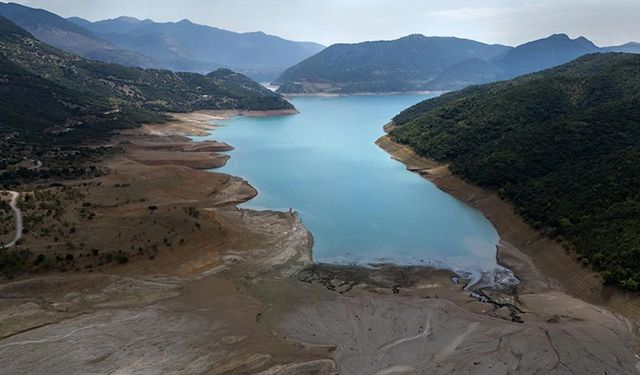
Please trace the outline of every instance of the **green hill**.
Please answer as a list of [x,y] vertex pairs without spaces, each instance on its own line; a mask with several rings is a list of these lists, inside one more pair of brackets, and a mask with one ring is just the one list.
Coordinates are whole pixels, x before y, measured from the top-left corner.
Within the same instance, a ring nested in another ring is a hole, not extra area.
[[[2,99],[0,126],[23,129],[26,123],[49,123],[59,125],[79,120],[85,115],[108,121],[125,116],[116,115],[122,111],[146,114],[163,111],[188,111],[202,109],[251,109],[255,110],[288,109],[293,108],[286,100],[246,77],[228,70],[222,69],[206,75],[191,73],[177,73],[165,70],[149,70],[87,60],[77,56],[64,53],[38,41],[25,31],[6,19],[0,18],[0,66],[3,74]],[[78,126],[72,130],[81,130]]]
[[508,47],[497,45],[490,45],[470,40],[446,37],[426,37],[422,35],[411,35],[392,41],[378,41],[353,44],[337,44],[329,47],[317,54],[290,68],[279,77],[276,83],[281,84],[280,91],[288,93],[315,92],[335,92],[340,93],[401,91],[422,90],[429,87],[428,83],[449,67],[469,59],[487,61],[507,51]]
[[399,114],[394,120],[398,126],[391,134],[395,141],[409,145],[422,155],[441,161],[448,161],[453,172],[471,182],[498,190],[502,197],[512,202],[517,211],[534,227],[545,231],[575,249],[580,260],[602,272],[606,281],[637,291],[640,286],[640,55],[610,53],[590,55],[553,69],[525,76],[509,81],[473,87],[423,102]]
[[637,43],[630,43],[620,46],[600,48],[582,36],[572,39],[564,34],[555,34],[513,48],[499,45],[489,45],[475,41],[455,38],[431,37],[412,35],[396,40],[334,45],[290,68],[277,79],[276,83],[280,85],[279,92],[292,94],[325,92],[334,93],[348,93],[435,90],[445,91],[460,89],[470,85],[500,81],[564,64],[584,55],[597,52],[640,52]]
[[[108,138],[114,130],[134,126],[146,122],[163,120],[165,111],[179,112],[205,109],[276,110],[294,108],[285,99],[246,77],[228,70],[219,70],[206,76],[193,73],[176,73],[164,70],[146,70],[87,60],[77,56],[64,53],[37,40],[27,32],[0,16],[0,172],[0,185],[11,185],[20,180],[28,181],[36,178],[34,171],[21,169],[11,170],[11,166],[27,158],[47,159],[52,169],[41,168],[37,172],[43,176],[68,174],[69,166],[63,167],[68,172],[52,171],[66,159],[57,151],[64,147],[71,155],[77,155],[82,145]],[[86,149],[86,154],[94,154],[92,150]]]

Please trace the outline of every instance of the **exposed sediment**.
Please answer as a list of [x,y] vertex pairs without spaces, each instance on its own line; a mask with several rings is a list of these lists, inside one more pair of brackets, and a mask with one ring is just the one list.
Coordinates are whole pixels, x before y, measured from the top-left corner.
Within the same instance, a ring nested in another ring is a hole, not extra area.
[[[408,146],[396,143],[386,134],[375,143],[395,159],[406,165],[407,169],[419,174],[435,184],[439,188],[484,213],[497,230],[501,238],[498,248],[497,256],[498,262],[513,270],[522,282],[519,288],[520,296],[548,291],[559,290],[590,303],[606,307],[615,313],[623,315],[630,321],[635,331],[640,318],[640,298],[635,294],[622,291],[617,288],[604,286],[601,277],[595,272],[576,261],[574,254],[567,251],[559,243],[530,227],[513,209],[509,203],[499,198],[496,193],[470,184],[452,174],[447,165],[419,156]],[[393,125],[388,123],[384,131],[389,131]]]
[[[51,374],[119,373],[206,374],[447,374],[451,371],[473,373],[636,374],[631,335],[626,322],[600,307],[572,297],[540,277],[530,257],[513,249],[508,261],[525,281],[519,295],[503,291],[489,296],[494,303],[483,303],[452,281],[451,271],[414,267],[383,266],[370,268],[312,265],[312,237],[295,213],[236,209],[235,204],[252,198],[257,192],[241,178],[171,164],[153,165],[135,160],[136,152],[219,152],[208,147],[225,147],[218,144],[199,145],[168,133],[160,124],[137,134],[125,134],[120,145],[127,151],[106,162],[113,172],[104,178],[93,199],[110,194],[113,185],[120,197],[144,191],[147,202],[103,209],[87,229],[104,241],[103,225],[129,227],[147,213],[149,204],[158,207],[155,218],[161,223],[182,224],[181,208],[198,208],[200,230],[179,226],[186,245],[166,247],[153,258],[132,258],[128,264],[116,267],[105,266],[90,273],[43,275],[0,284],[0,373]],[[180,134],[199,132],[190,121]],[[141,227],[149,235],[163,228]],[[517,320],[509,306],[518,306]],[[110,236],[114,245],[122,240]]]
[[520,288],[521,292],[545,290],[550,287],[559,288],[577,297],[596,304],[604,304],[640,322],[640,300],[632,294],[628,294],[614,288],[604,287],[599,275],[576,261],[574,255],[568,252],[558,243],[530,227],[513,209],[510,204],[499,198],[496,193],[470,184],[453,175],[447,166],[419,156],[410,147],[393,142],[389,136],[383,136],[376,143],[394,158],[406,165],[408,170],[419,174],[432,182],[442,190],[483,212],[500,234],[501,241],[498,247],[498,261],[513,270],[524,281]]

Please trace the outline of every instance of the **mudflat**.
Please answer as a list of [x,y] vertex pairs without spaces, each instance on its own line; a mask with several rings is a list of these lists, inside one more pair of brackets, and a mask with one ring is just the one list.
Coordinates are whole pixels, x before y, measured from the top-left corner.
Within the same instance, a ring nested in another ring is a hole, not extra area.
[[[491,217],[504,239],[498,257],[522,279],[518,289],[466,291],[451,272],[419,267],[380,266],[376,268],[342,267],[312,263],[313,237],[293,212],[239,210],[236,206],[258,193],[242,178],[199,170],[198,165],[181,163],[185,159],[208,157],[231,147],[220,144],[196,145],[181,136],[211,131],[209,120],[197,122],[180,120],[173,124],[149,126],[115,140],[121,150],[103,163],[109,173],[94,180],[70,183],[64,192],[55,192],[69,207],[61,216],[74,223],[81,211],[92,217],[56,243],[36,229],[25,236],[26,244],[50,258],[63,255],[65,274],[42,269],[40,274],[5,282],[0,287],[0,372],[15,374],[87,373],[240,374],[423,374],[468,373],[631,374],[637,371],[629,320],[610,312],[604,305],[576,296],[546,274],[550,272],[512,236],[528,228],[508,217],[501,221]],[[464,200],[480,208],[502,204],[479,190]],[[452,194],[463,198],[444,169],[431,163],[428,167],[440,186],[450,180]],[[384,139],[378,143],[399,158],[409,152]],[[111,262],[106,254],[119,250],[128,254],[126,262],[114,252]],[[416,170],[421,169],[420,158],[412,159]],[[218,114],[193,114],[207,118]]]

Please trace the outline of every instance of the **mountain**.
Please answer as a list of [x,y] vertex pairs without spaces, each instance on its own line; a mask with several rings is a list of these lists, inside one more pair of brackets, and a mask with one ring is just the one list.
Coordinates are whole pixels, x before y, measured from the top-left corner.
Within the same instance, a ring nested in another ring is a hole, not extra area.
[[272,80],[289,67],[320,51],[324,47],[314,43],[291,41],[259,32],[247,33],[237,33],[212,27],[194,24],[187,20],[174,23],[157,23],[152,21],[126,17],[96,22],[92,22],[76,17],[65,19],[45,10],[32,8],[17,4],[0,2],[0,15],[14,22],[40,40],[52,46],[90,59],[123,65],[147,68],[156,68],[200,73],[205,74],[220,68],[228,68],[248,75],[258,80]]
[[448,68],[469,59],[487,61],[506,52],[510,48],[499,45],[489,45],[465,39],[442,37],[427,37],[420,35],[412,35],[392,41],[379,41],[354,44],[338,44],[331,46],[285,71],[275,82],[281,86],[281,91],[289,93],[323,91],[344,93],[357,92],[367,92],[402,91],[426,89],[431,81]]
[[640,43],[636,42],[630,42],[625,44],[617,46],[604,47],[603,50],[607,52],[616,52],[633,53],[640,54]]
[[453,65],[447,68],[442,72],[438,76],[428,83],[428,90],[445,91],[463,88],[470,85],[494,82],[502,79],[506,76],[504,70],[499,66],[491,62],[475,58],[477,59],[468,59]]
[[50,134],[83,135],[93,132],[102,133],[101,125],[118,127],[131,125],[141,119],[162,117],[160,113],[167,111],[188,111],[202,109],[292,109],[291,105],[281,97],[246,77],[228,70],[218,70],[206,76],[194,73],[176,73],[166,70],[147,70],[88,60],[77,56],[64,53],[37,40],[30,34],[4,18],[0,17],[0,78],[2,82],[0,89],[0,131],[4,134],[15,132],[20,135],[46,137]]
[[542,230],[575,250],[579,260],[601,271],[605,280],[633,290],[640,289],[640,150],[640,55],[615,53],[587,55],[562,66],[507,81],[469,88],[426,101],[406,110],[393,119],[396,127],[390,134],[395,141],[408,145],[421,155],[448,163],[453,172],[466,180],[498,191],[534,227]]
[[279,93],[301,93],[330,92],[341,93],[434,90],[448,91],[460,89],[470,85],[499,81],[561,65],[587,54],[599,52],[629,52],[640,53],[640,43],[629,43],[621,46],[600,48],[584,37],[573,39],[564,34],[555,34],[549,37],[533,41],[514,48],[496,45],[488,45],[463,39],[427,37],[415,35],[392,41],[373,42],[334,45],[285,71],[275,82],[280,85]]
[[260,79],[274,78],[287,68],[322,50],[324,46],[314,43],[289,41],[278,37],[265,34],[261,32],[239,33],[228,31],[213,27],[195,24],[187,20],[176,22],[159,23],[148,20],[141,20],[130,17],[121,17],[114,19],[92,22],[78,18],[69,18],[70,21],[121,48],[133,51],[153,58],[168,68],[200,72],[210,71],[212,67],[228,67]]
[[43,42],[69,52],[91,59],[131,66],[150,67],[158,66],[156,62],[151,58],[138,53],[120,48],[80,27],[54,14],[44,10],[31,8],[12,3],[0,3],[0,15],[12,21],[20,27],[26,30]]
[[550,37],[530,42],[519,46],[507,52],[503,55],[493,61],[505,72],[503,78],[511,78],[524,74],[539,71],[566,63],[584,55],[597,52],[601,52],[600,48],[585,38],[581,37],[574,39],[570,39],[566,34],[555,34]]
[[[15,186],[23,182],[47,181],[53,178],[73,179],[96,176],[102,172],[95,162],[109,150],[94,145],[107,141],[115,131],[138,126],[145,123],[167,121],[165,112],[205,109],[289,110],[294,108],[286,100],[243,75],[224,69],[205,75],[193,73],[177,73],[166,70],[148,70],[89,60],[65,53],[43,43],[10,21],[0,16],[0,186]],[[41,165],[35,169],[16,167],[21,163],[36,158]]]

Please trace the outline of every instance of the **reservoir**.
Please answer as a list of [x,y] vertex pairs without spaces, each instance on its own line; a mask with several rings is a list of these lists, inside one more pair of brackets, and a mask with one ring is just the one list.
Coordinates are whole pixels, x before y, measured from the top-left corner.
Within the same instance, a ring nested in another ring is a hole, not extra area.
[[220,171],[245,178],[260,194],[241,207],[263,210],[296,210],[314,237],[313,257],[315,262],[366,265],[385,263],[401,265],[428,265],[460,271],[480,271],[484,274],[500,268],[496,263],[496,245],[500,238],[489,221],[479,212],[438,189],[435,185],[415,173],[407,171],[404,165],[394,160],[374,143],[383,133],[382,126],[400,111],[430,97],[424,94],[385,96],[301,97],[291,100],[301,114],[266,118],[238,117],[216,123],[221,126],[205,138],[227,142],[235,147],[228,164]]

